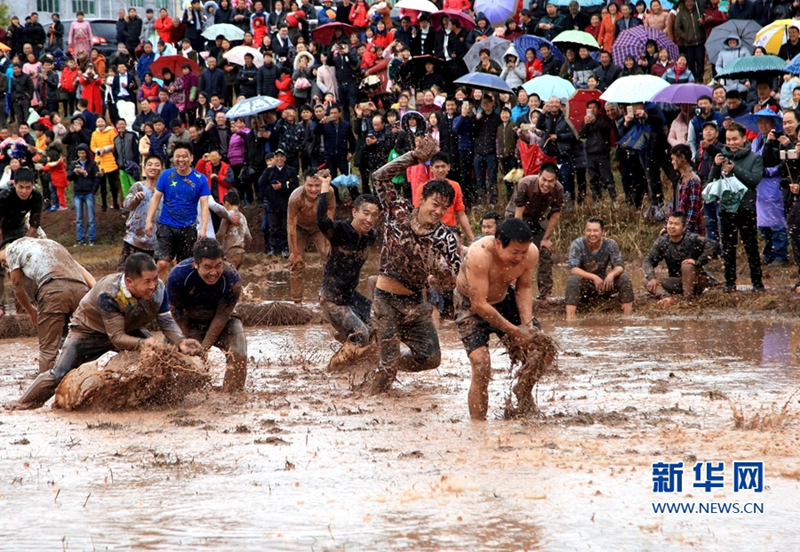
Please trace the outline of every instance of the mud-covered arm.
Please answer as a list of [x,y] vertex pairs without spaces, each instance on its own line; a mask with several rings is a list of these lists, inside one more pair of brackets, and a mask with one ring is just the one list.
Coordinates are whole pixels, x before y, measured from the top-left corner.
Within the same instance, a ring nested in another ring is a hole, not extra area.
[[329,241],[332,240],[335,232],[335,226],[334,222],[330,217],[328,213],[328,198],[330,190],[330,184],[326,187],[324,181],[323,182],[322,188],[318,197],[318,201],[316,217],[317,224],[320,230]]
[[402,200],[399,196],[397,190],[392,182],[393,178],[405,173],[406,169],[419,163],[423,163],[429,160],[438,150],[435,140],[430,135],[421,137],[418,147],[412,151],[401,156],[379,168],[373,175],[375,190],[383,208],[389,209]]
[[164,295],[157,318],[158,325],[165,337],[173,344],[178,345],[185,340],[184,334],[176,322],[170,310],[168,294],[165,289]]
[[460,254],[460,247],[457,239],[454,233],[442,226],[440,235],[435,238],[437,242],[434,246],[439,250],[440,256],[436,265],[431,270],[431,284],[436,288],[440,290],[452,290],[455,286],[457,276],[462,265],[462,260]]
[[694,245],[695,255],[695,266],[701,268],[709,263],[717,247],[717,242],[713,240],[700,236],[698,236]]
[[119,350],[133,350],[137,349],[143,340],[137,337],[131,336],[125,332],[125,321],[124,316],[116,300],[110,294],[104,293],[98,297],[98,307],[101,312],[105,330],[108,337],[114,347]]
[[664,252],[661,246],[661,240],[657,240],[645,258],[643,264],[643,269],[646,281],[649,281],[655,278],[655,268],[664,258]]

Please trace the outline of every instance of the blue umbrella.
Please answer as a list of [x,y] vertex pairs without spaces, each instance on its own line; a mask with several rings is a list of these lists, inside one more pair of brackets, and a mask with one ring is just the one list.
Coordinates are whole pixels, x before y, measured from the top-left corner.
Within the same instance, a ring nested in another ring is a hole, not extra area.
[[800,75],[800,54],[799,54],[788,62],[783,71],[792,75]]
[[474,4],[474,13],[482,13],[489,20],[491,24],[495,24],[504,23],[506,19],[510,17],[515,13],[517,5],[517,0],[476,0]]
[[524,61],[525,57],[525,53],[528,49],[532,48],[536,51],[539,58],[541,58],[540,48],[542,44],[549,46],[553,55],[560,63],[564,63],[566,60],[562,53],[549,41],[541,37],[530,35],[522,35],[514,41],[514,45],[517,51]]
[[454,81],[454,84],[468,86],[472,88],[480,89],[485,91],[514,94],[513,90],[504,80],[497,76],[486,73],[470,73]]
[[772,119],[776,130],[783,131],[782,116],[779,114],[774,112],[766,108],[755,113],[742,116],[734,120],[740,123],[746,127],[749,130],[753,132],[759,133],[758,120],[762,118],[767,118]]
[[257,96],[242,101],[231,108],[226,114],[227,119],[239,118],[251,116],[274,109],[280,106],[282,102],[269,96]]
[[562,78],[549,75],[544,75],[535,78],[523,84],[523,89],[529,94],[536,94],[544,101],[548,100],[553,96],[564,99],[569,98],[574,94],[576,89],[572,83]]

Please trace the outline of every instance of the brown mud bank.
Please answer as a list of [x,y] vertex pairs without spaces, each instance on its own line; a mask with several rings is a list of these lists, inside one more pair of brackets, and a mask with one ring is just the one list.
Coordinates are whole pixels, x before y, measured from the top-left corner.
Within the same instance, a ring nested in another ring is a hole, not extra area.
[[[329,373],[323,368],[337,346],[324,326],[247,330],[250,367],[246,393],[230,396],[214,391],[193,392],[181,406],[99,414],[43,410],[0,413],[0,550],[488,550],[799,550],[796,520],[800,512],[800,447],[798,350],[800,326],[793,317],[739,314],[732,316],[630,317],[619,327],[616,318],[602,316],[568,325],[543,323],[562,348],[557,369],[544,377],[535,390],[541,415],[511,422],[500,419],[510,386],[509,361],[496,339],[492,341],[493,378],[488,422],[470,422],[466,404],[471,369],[452,323],[441,325],[443,362],[435,372],[401,375],[390,393],[376,397],[362,394],[347,373]],[[34,338],[0,343],[0,402],[16,398],[37,371]],[[760,503],[763,514],[655,514],[653,505],[668,503]],[[764,461],[764,490],[732,492],[734,461]],[[653,462],[684,462],[682,492],[653,493]],[[709,492],[692,486],[696,461],[726,462],[724,487]],[[212,350],[212,385],[221,384],[225,358]]]

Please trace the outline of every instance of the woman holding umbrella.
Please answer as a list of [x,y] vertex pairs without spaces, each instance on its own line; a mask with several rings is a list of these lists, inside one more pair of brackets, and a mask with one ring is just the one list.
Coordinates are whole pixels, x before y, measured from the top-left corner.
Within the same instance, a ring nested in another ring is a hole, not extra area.
[[506,64],[500,76],[512,89],[522,86],[526,79],[526,69],[525,64],[521,64],[514,44],[510,45],[503,58]]
[[498,76],[502,73],[502,69],[497,62],[491,59],[489,49],[484,49],[479,52],[480,58],[480,62],[475,69],[475,72],[492,74]]
[[542,63],[540,59],[538,59],[535,48],[528,48],[525,53],[526,57],[526,61],[525,65],[526,75],[525,81],[531,80],[533,78],[542,74]]
[[643,74],[651,74],[651,68],[658,60],[658,47],[656,42],[652,40],[648,40],[645,45],[645,50],[637,62],[637,64],[641,69]]
[[624,59],[621,75],[621,77],[639,75],[643,75],[644,73],[643,69],[637,63],[633,56],[629,55]]
[[571,49],[567,49],[565,53],[566,62],[562,66],[559,75],[562,78],[570,81],[571,82],[573,81],[574,69],[576,60],[575,59],[575,52]]

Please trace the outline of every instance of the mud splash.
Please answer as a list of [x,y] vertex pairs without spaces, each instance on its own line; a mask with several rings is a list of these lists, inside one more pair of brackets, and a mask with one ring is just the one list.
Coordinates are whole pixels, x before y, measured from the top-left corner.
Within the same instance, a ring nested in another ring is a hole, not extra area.
[[[568,326],[543,323],[563,349],[556,373],[545,375],[535,391],[541,414],[535,418],[502,422],[503,402],[512,382],[508,357],[493,341],[494,380],[490,388],[490,422],[470,423],[466,403],[470,368],[452,323],[442,325],[443,363],[436,372],[401,376],[391,394],[374,398],[355,391],[347,374],[325,372],[324,365],[338,346],[324,326],[247,331],[251,360],[247,394],[232,397],[216,392],[192,394],[179,410],[157,409],[111,414],[64,413],[51,410],[5,413],[0,418],[0,550],[95,550],[127,548],[153,550],[664,550],[799,549],[796,520],[800,510],[800,434],[797,374],[800,327],[794,319],[743,317],[734,320],[701,318],[633,319],[616,328],[616,318],[600,318]],[[766,489],[763,494],[733,493],[728,472],[725,487],[710,493],[690,487],[694,461],[764,460]],[[0,401],[15,398],[37,370],[35,340],[0,344]],[[761,501],[764,515],[653,514],[651,502]],[[651,462],[685,462],[684,492],[664,496],[652,492]],[[785,411],[779,425],[736,430],[732,404],[749,420],[758,412]],[[213,385],[222,383],[224,359],[215,349],[210,356]]]

